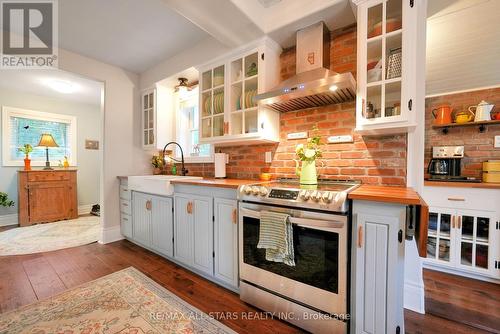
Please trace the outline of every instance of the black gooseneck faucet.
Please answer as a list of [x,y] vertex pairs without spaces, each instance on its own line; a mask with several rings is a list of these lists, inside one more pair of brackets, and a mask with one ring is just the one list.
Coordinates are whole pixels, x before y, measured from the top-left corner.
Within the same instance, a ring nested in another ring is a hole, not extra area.
[[181,154],[181,161],[171,157],[169,158],[176,162],[181,162],[181,175],[184,176],[188,173],[188,171],[185,167],[184,157],[183,150],[179,143],[175,142],[176,141],[171,141],[164,146],[163,151],[163,158],[165,161],[165,155],[166,149],[169,145],[174,144],[178,146],[180,150]]

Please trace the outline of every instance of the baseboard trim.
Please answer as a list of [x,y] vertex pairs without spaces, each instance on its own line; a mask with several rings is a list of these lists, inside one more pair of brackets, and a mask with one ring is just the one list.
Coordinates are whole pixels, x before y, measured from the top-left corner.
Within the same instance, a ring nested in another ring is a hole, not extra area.
[[7,215],[1,215],[0,218],[0,227],[15,225],[18,225],[18,214],[9,214]]
[[92,204],[88,205],[79,205],[78,208],[78,215],[81,215],[90,214],[92,208]]
[[425,290],[423,285],[417,284],[413,282],[404,282],[404,308],[411,310],[418,313],[425,314]]
[[121,227],[122,226],[119,225],[115,226],[105,228],[103,226],[101,229],[101,237],[99,241],[99,243],[104,244],[110,243],[124,239],[123,235],[121,233]]

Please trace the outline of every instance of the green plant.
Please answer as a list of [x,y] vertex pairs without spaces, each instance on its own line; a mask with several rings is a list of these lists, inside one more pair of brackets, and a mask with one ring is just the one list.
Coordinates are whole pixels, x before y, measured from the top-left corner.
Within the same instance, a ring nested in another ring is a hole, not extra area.
[[296,154],[301,161],[314,161],[318,158],[322,158],[322,152],[320,146],[322,145],[321,141],[321,137],[318,133],[318,129],[315,126],[313,129],[314,136],[307,139],[307,144],[298,144],[295,150]]
[[29,155],[33,150],[33,148],[31,144],[24,144],[23,146],[18,148],[18,151],[24,153],[27,159],[28,157],[29,159]]
[[154,168],[162,168],[163,166],[163,161],[160,156],[153,156],[151,160],[151,163]]
[[14,205],[14,201],[10,200],[9,199],[7,194],[2,192],[0,192],[0,206],[7,207],[12,207]]

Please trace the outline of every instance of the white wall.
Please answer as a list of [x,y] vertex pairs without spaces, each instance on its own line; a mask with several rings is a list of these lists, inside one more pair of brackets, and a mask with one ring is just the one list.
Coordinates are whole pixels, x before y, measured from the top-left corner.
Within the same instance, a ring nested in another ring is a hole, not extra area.
[[[98,150],[85,150],[85,139],[92,139],[101,141],[101,109],[99,105],[100,101],[96,101],[96,104],[86,104],[73,101],[41,96],[3,88],[0,88],[0,106],[6,106],[52,113],[76,116],[77,120],[77,144],[78,170],[77,174],[78,178],[78,205],[89,205],[99,203],[100,161],[100,154]],[[0,164],[0,191],[7,192],[10,198],[17,202],[17,171],[20,167],[6,167]],[[0,215],[17,212],[17,206],[6,209],[0,208]],[[52,165],[57,165],[57,161],[51,161]],[[0,135],[0,143],[2,139]]]
[[103,231],[101,242],[107,243],[120,239],[119,201],[118,190],[119,182],[116,176],[150,173],[149,166],[149,157],[142,149],[140,139],[140,130],[141,122],[139,108],[138,75],[126,71],[117,67],[61,49],[59,53],[59,68],[80,75],[103,82],[105,87],[104,110],[104,126],[102,178],[101,199],[103,205],[101,212]]

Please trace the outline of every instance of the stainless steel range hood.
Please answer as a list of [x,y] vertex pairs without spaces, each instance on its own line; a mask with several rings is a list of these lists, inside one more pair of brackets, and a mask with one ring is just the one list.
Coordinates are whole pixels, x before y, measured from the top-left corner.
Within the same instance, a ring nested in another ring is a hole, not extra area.
[[296,75],[284,81],[270,91],[256,96],[255,100],[277,111],[284,112],[323,106],[351,101],[355,99],[356,85],[355,79],[351,73],[345,73],[339,74],[329,70],[330,46],[330,35],[328,29],[322,21],[297,32]]

